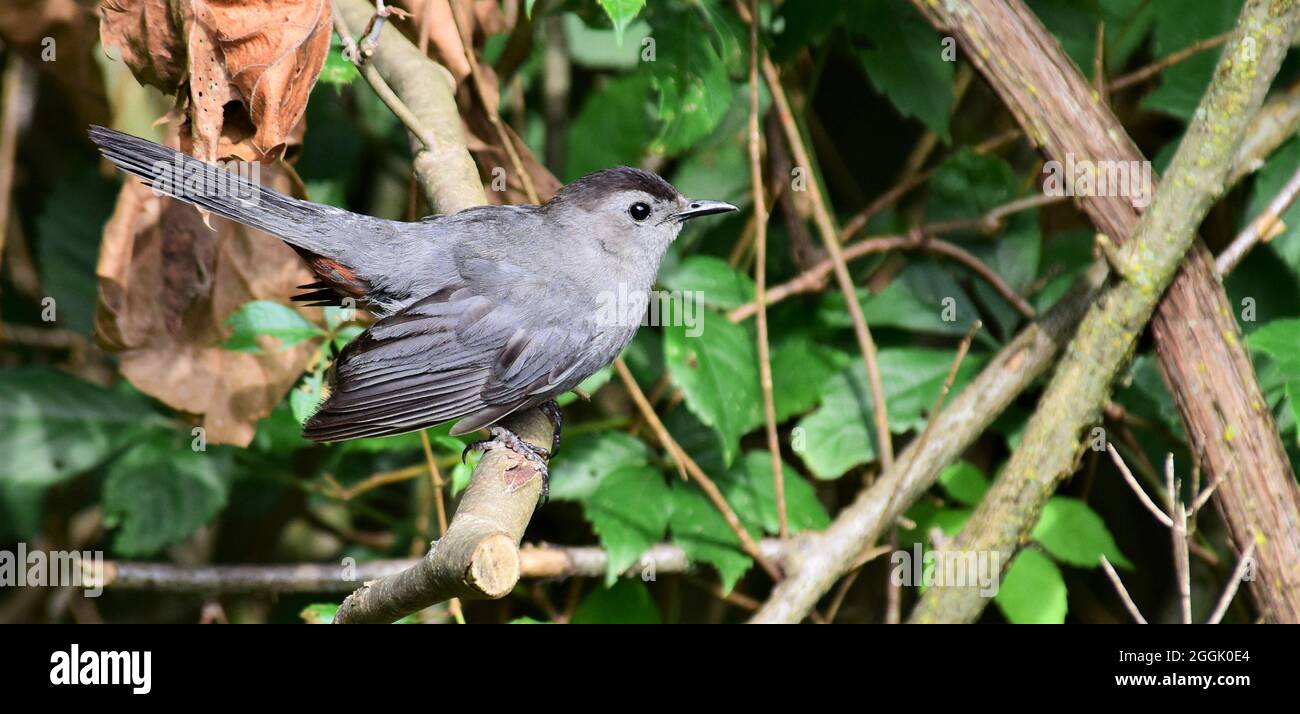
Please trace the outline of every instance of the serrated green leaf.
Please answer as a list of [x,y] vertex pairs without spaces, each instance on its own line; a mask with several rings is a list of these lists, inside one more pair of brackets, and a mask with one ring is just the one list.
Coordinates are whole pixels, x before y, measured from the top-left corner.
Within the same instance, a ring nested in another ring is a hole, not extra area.
[[[571,181],[587,174],[613,166],[624,165],[637,166],[657,133],[650,98],[651,87],[649,74],[637,73],[614,78],[599,86],[588,95],[569,127],[566,145],[565,176]],[[593,136],[602,136],[602,141],[590,141]],[[618,127],[617,131],[609,131],[609,127]]]
[[677,324],[664,328],[664,358],[674,383],[682,389],[687,406],[703,423],[716,431],[722,447],[725,465],[730,465],[738,454],[740,437],[762,421],[762,415],[755,342],[748,329],[731,323],[721,316],[706,311],[699,315],[699,322],[696,330]]
[[88,470],[106,461],[120,449],[145,432],[165,426],[165,420],[152,410],[146,401],[135,393],[115,392],[81,380],[61,371],[45,368],[21,368],[0,373],[0,465],[0,480],[18,485],[47,486]]
[[1049,557],[1033,549],[1025,549],[1013,561],[1003,576],[995,601],[1008,620],[1016,624],[1063,624],[1067,611],[1067,589],[1059,570]]
[[852,22],[853,29],[866,35],[872,43],[872,48],[860,50],[858,54],[869,78],[878,91],[887,96],[902,115],[918,118],[946,143],[950,142],[949,117],[952,109],[954,62],[944,61],[940,36],[910,4],[898,2],[868,2],[849,17],[861,19]]
[[111,465],[104,486],[103,502],[106,523],[116,528],[114,550],[125,556],[135,557],[151,555],[162,548],[182,541],[219,512],[226,503],[228,484],[218,468],[219,455],[213,453],[192,451],[189,441],[167,438],[151,439],[135,445]]
[[672,489],[672,511],[670,517],[670,527],[673,543],[682,548],[690,561],[709,563],[719,572],[723,592],[729,592],[752,564],[751,558],[740,549],[738,538],[708,499],[693,483],[674,482]]
[[660,541],[668,525],[672,495],[660,472],[649,466],[626,466],[613,471],[603,478],[584,503],[584,513],[592,525],[608,558],[605,579],[606,585],[612,584],[649,549]]
[[[774,535],[780,533],[770,452],[762,450],[749,451],[725,474],[718,479],[718,485],[728,503],[737,514],[744,526],[756,537],[764,533]],[[830,518],[811,484],[782,461],[782,474],[785,492],[787,518],[790,532],[796,533],[806,530],[820,530],[829,525]]]
[[[859,360],[826,382],[820,407],[799,422],[805,442],[797,451],[815,477],[821,479],[835,479],[854,466],[872,461],[876,456],[873,400],[863,363]],[[897,434],[924,427],[925,414],[932,407],[950,368],[955,352],[922,348],[893,348],[878,351],[878,357],[891,428]],[[961,365],[949,396],[950,400],[977,373],[986,359],[980,355],[968,355]]]
[[990,487],[988,480],[979,468],[965,461],[961,461],[946,468],[939,474],[938,481],[951,498],[967,506],[976,506]]
[[1058,560],[1078,567],[1095,568],[1100,566],[1100,556],[1104,555],[1116,567],[1131,568],[1132,564],[1119,550],[1103,519],[1081,500],[1063,496],[1055,496],[1048,501],[1032,533],[1033,538]]
[[670,271],[661,274],[660,283],[669,290],[688,292],[692,299],[697,299],[707,305],[724,309],[732,309],[753,301],[755,288],[754,281],[747,275],[730,266],[727,262],[714,256],[694,255],[685,259]]
[[852,361],[846,353],[814,343],[810,338],[797,337],[784,340],[773,346],[771,356],[771,367],[773,382],[773,398],[777,423],[782,422],[791,417],[805,412],[815,406],[827,381]]
[[278,341],[278,350],[285,350],[301,342],[326,334],[319,327],[302,317],[296,310],[270,300],[256,300],[244,304],[225,320],[225,326],[234,330],[222,347],[229,350],[254,353],[263,351],[258,339],[263,336],[273,338]]
[[587,595],[575,609],[570,622],[574,624],[660,624],[660,615],[647,586],[638,579],[621,579],[608,588],[597,588]]
[[579,434],[564,441],[560,450],[550,465],[550,498],[557,500],[586,501],[608,475],[625,467],[646,466],[650,459],[649,449],[644,443],[623,431],[609,430]]
[[597,0],[613,24],[618,44],[622,45],[624,32],[645,5],[645,0]]
[[657,114],[661,124],[661,129],[651,148],[653,152],[671,155],[689,148],[712,132],[722,120],[730,105],[733,90],[724,60],[725,46],[721,50],[713,43],[731,41],[720,28],[709,26],[702,22],[695,13],[671,14],[672,21],[655,27],[655,60],[649,63],[653,86],[659,93]]

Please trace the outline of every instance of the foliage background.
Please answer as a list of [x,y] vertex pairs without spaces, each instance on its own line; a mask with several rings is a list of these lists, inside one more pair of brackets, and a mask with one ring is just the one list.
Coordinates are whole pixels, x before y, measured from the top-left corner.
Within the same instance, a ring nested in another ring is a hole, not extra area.
[[[68,2],[19,3],[0,12],[7,93],[21,84],[26,108],[15,131],[10,225],[0,275],[0,544],[105,550],[108,558],[230,564],[323,563],[418,555],[437,529],[419,435],[324,446],[302,441],[298,426],[314,405],[329,356],[366,324],[338,311],[285,308],[294,277],[228,272],[256,255],[223,231],[217,281],[259,285],[230,305],[211,298],[200,334],[160,344],[168,324],[194,325],[194,314],[167,304],[167,285],[106,323],[95,256],[121,239],[119,178],[101,165],[84,135],[90,121],[161,139],[155,123],[173,104],[99,47],[93,6]],[[500,72],[500,114],[560,182],[618,163],[653,167],[687,195],[732,201],[743,211],[687,229],[664,261],[661,288],[702,292],[709,308],[698,339],[681,327],[643,328],[624,357],[677,440],[716,481],[752,536],[774,536],[778,522],[765,440],[753,321],[729,322],[725,313],[754,299],[750,180],[746,152],[748,32],[729,4],[713,0],[542,0],[475,4],[480,61]],[[932,167],[929,181],[874,217],[858,235],[902,234],[915,225],[974,218],[1039,191],[1041,160],[1022,140],[985,154],[973,148],[1016,126],[997,99],[961,59],[945,61],[941,39],[905,0],[762,3],[764,41],[781,69],[821,180],[841,225],[904,177]],[[565,440],[552,468],[552,503],[534,516],[527,540],[568,545],[599,544],[611,554],[607,578],[525,583],[503,602],[466,603],[467,621],[738,622],[771,585],[697,487],[681,480],[607,370],[588,382],[592,402],[567,402]],[[788,298],[770,308],[774,387],[791,531],[820,528],[879,471],[870,393],[843,299],[834,288]],[[1051,502],[984,619],[993,622],[1115,622],[1127,617],[1096,563],[1106,554],[1147,616],[1172,619],[1175,600],[1167,532],[1140,507],[1103,453],[1088,452],[1074,478]],[[919,434],[963,336],[977,317],[984,325],[958,375],[958,390],[1025,320],[983,279],[958,264],[918,252],[861,258],[850,265],[880,352],[892,430],[899,445]],[[340,55],[336,37],[286,157],[310,199],[392,219],[427,213],[410,182],[407,132]],[[1102,71],[1112,78],[1231,28],[1241,0],[1038,0],[1029,3],[1087,77],[1093,78],[1097,24],[1105,25]],[[1253,252],[1225,281],[1231,303],[1254,308],[1242,323],[1288,450],[1297,449],[1294,391],[1300,383],[1300,208],[1292,208],[1283,234]],[[994,229],[945,236],[979,257],[1040,312],[1094,259],[1092,227],[1067,201],[1016,212]],[[311,604],[326,612],[339,594],[207,596],[110,591],[94,602],[32,589],[0,593],[0,617],[11,620],[292,622]],[[1025,393],[909,513],[897,546],[931,545],[932,528],[953,536],[1013,448],[1038,394]],[[1134,361],[1104,424],[1112,444],[1149,480],[1171,451],[1181,473],[1192,469],[1182,429],[1147,342]],[[1209,79],[1218,49],[1201,52],[1109,98],[1127,130],[1159,171],[1168,160]],[[1273,197],[1300,162],[1300,139],[1293,138],[1214,209],[1201,231],[1211,248],[1223,247]],[[769,222],[768,284],[791,279],[825,256],[803,216],[807,193],[790,190]],[[1233,562],[1215,516],[1204,515],[1198,542],[1219,564],[1193,560],[1193,598],[1199,618],[1210,610]],[[838,621],[875,622],[885,618],[888,558],[868,563],[838,610]],[[271,395],[230,416],[230,429],[177,404],[184,384]],[[652,582],[618,576],[658,541],[680,545],[697,566],[691,574],[658,574]],[[452,502],[471,472],[445,427],[429,432]],[[122,356],[99,348],[92,336],[96,325],[150,325],[150,338]],[[768,185],[788,181],[778,130],[766,119]],[[513,28],[531,8],[530,45],[521,57],[511,49]],[[57,62],[40,63],[41,37],[59,38]],[[1275,86],[1286,89],[1300,77],[1294,52]],[[193,424],[224,437],[195,452]],[[167,267],[184,260],[164,250],[159,275],[193,277]],[[1250,604],[1239,600],[1230,618],[1251,620]],[[57,319],[42,320],[46,297],[54,297]],[[488,151],[475,153],[485,175],[493,166]],[[568,84],[557,100],[547,75]],[[377,474],[392,482],[359,491]],[[398,24],[415,38],[419,18]],[[439,609],[417,619],[446,619]]]

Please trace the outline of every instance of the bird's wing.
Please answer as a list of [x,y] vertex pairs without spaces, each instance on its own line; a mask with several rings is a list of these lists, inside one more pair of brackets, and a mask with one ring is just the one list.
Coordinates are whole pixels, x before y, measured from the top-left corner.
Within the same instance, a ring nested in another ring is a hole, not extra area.
[[[450,285],[377,322],[342,351],[337,362],[331,395],[305,426],[304,435],[320,442],[400,434],[469,415],[467,422],[457,426],[456,433],[474,430],[537,400],[552,383],[567,382],[588,360],[590,336],[562,326],[573,318],[543,309],[543,294],[535,293],[531,304],[520,304],[521,290],[498,291],[477,272],[486,269],[499,279],[512,276],[524,286],[542,290],[544,279],[516,266],[495,263],[490,267],[478,266],[470,271],[479,280]],[[544,286],[553,293],[556,286]]]

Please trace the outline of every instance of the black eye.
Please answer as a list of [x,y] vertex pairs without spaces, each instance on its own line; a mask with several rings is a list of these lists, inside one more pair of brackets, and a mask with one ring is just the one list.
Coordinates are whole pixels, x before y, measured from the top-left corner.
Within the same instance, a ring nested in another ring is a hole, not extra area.
[[629,214],[636,222],[644,221],[649,215],[651,211],[650,207],[645,203],[641,202],[633,203],[629,210]]

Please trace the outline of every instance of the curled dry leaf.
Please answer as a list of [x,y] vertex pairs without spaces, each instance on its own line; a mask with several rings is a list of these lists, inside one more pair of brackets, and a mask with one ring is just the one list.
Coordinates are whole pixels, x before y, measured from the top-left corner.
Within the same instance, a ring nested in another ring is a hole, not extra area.
[[[113,216],[106,226],[97,271],[100,282],[95,331],[102,347],[120,353],[120,371],[140,390],[183,412],[195,415],[209,442],[247,445],[254,435],[256,422],[268,414],[294,384],[317,346],[311,341],[286,350],[251,354],[221,348],[229,333],[223,321],[246,302],[261,299],[282,300],[312,277],[293,251],[276,238],[214,216],[212,231],[193,207],[158,195],[132,178],[122,188]],[[274,163],[260,167],[264,186],[294,194],[294,181],[287,170]]]
[[179,0],[108,0],[101,5],[100,37],[102,46],[116,48],[122,60],[141,83],[154,86],[168,94],[174,94],[185,76],[187,69],[185,47],[181,30],[188,22],[191,15],[190,4]]
[[[267,156],[277,151],[303,116],[308,99],[329,50],[331,31],[329,0],[194,0],[195,25],[190,34],[191,70],[191,99],[196,111],[209,111],[218,122],[224,103],[231,98],[240,98],[247,107],[256,130],[252,143]],[[212,141],[219,135],[219,131],[195,136],[201,149],[213,150]],[[209,87],[198,80],[201,72]]]
[[251,142],[265,157],[277,154],[304,114],[308,98],[329,50],[331,29],[329,0],[107,0],[102,6],[101,40],[105,47],[116,47],[138,80],[187,97],[197,157],[215,160],[226,119],[226,103],[238,99],[256,130]]

